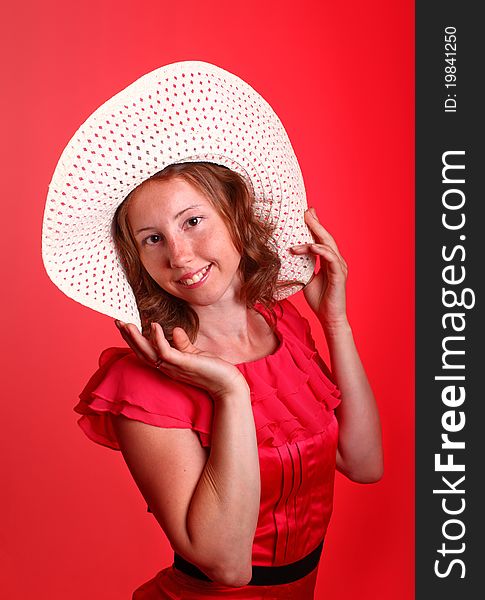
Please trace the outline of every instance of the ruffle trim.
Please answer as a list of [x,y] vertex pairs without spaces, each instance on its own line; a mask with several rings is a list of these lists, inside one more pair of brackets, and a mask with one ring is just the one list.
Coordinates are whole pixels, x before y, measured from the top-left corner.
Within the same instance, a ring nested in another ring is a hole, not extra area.
[[[97,443],[119,450],[109,414],[122,415],[154,426],[178,428],[191,428],[197,432],[203,446],[210,446],[213,409],[212,398],[201,389],[174,381],[147,364],[141,362],[129,348],[109,348],[100,355],[99,368],[84,389],[74,410],[83,416],[77,422],[88,437]],[[296,337],[281,319],[276,330],[281,342],[275,353],[264,358],[237,366],[245,377],[251,390],[251,398],[256,428],[258,446],[277,446],[304,440],[324,431],[335,417],[333,412],[340,402],[340,393],[337,387],[324,373],[317,362],[318,354],[309,347],[307,339]]]
[[340,392],[337,387],[323,372],[317,362],[318,353],[310,349],[300,340],[283,335],[277,352],[257,362],[237,365],[249,384],[255,420],[258,445],[280,446],[286,443],[302,441],[324,431],[334,418],[334,410],[340,403]]

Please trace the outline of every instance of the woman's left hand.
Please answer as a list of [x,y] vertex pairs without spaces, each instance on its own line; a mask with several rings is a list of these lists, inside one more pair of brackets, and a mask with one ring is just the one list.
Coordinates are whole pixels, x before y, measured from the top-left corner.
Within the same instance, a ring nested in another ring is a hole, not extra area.
[[339,251],[335,240],[319,221],[315,209],[310,207],[305,213],[305,222],[313,233],[316,243],[293,246],[290,250],[295,254],[312,254],[319,257],[319,269],[311,281],[304,289],[304,295],[311,308],[317,316],[325,329],[332,329],[347,324],[346,305],[346,293],[345,289],[348,272],[348,268],[346,263]]

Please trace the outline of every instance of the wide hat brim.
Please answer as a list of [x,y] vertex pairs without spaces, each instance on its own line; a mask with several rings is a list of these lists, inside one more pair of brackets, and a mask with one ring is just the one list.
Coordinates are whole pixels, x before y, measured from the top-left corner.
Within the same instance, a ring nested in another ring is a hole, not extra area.
[[116,252],[112,235],[112,221],[117,208],[130,192],[148,178],[171,164],[185,162],[209,162],[225,166],[239,173],[253,190],[255,198],[254,211],[258,218],[274,225],[274,238],[281,261],[279,281],[297,281],[297,285],[281,289],[276,299],[281,299],[301,289],[313,277],[314,257],[290,254],[289,248],[297,244],[312,243],[313,239],[303,217],[307,204],[302,174],[286,131],[272,108],[259,94],[240,78],[212,64],[195,61],[185,61],[164,66],[143,76],[100,106],[80,127],[62,153],[50,183],[43,223],[42,252],[45,268],[52,281],[69,297],[82,304],[111,317],[142,326],[134,295]]

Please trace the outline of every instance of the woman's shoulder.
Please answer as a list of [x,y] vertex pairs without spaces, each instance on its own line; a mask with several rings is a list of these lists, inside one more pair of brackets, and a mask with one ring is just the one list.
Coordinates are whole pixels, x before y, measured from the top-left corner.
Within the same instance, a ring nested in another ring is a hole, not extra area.
[[277,307],[279,308],[280,318],[286,321],[291,320],[289,321],[303,319],[302,315],[294,304],[287,298],[282,300],[277,303]]
[[133,350],[127,347],[108,347],[101,352],[98,361],[98,368],[89,381],[86,388],[90,388],[93,381],[108,384],[116,384],[119,386],[123,385],[129,388],[146,389],[144,386],[159,385],[164,376],[153,366],[137,357]]
[[97,442],[115,449],[119,449],[111,424],[111,415],[121,415],[152,425],[161,427],[190,428],[199,432],[203,445],[207,445],[211,429],[212,405],[210,398],[203,390],[175,380],[168,377],[146,362],[139,359],[130,348],[111,348],[104,349],[99,358],[99,367],[89,380],[79,396],[79,402],[73,410],[83,416],[77,421],[88,437]]
[[159,371],[153,366],[137,357],[130,348],[110,347],[102,351],[99,357],[97,369],[87,383],[80,395],[81,399],[94,395],[100,395],[104,397],[115,397],[120,402],[140,402],[148,409],[160,402],[160,398],[177,396],[182,400],[192,395],[195,391],[186,384],[174,381]]
[[277,320],[277,326],[284,335],[296,338],[310,347],[315,351],[315,344],[311,334],[310,321],[301,314],[296,306],[289,299],[285,299],[278,302],[275,309]]

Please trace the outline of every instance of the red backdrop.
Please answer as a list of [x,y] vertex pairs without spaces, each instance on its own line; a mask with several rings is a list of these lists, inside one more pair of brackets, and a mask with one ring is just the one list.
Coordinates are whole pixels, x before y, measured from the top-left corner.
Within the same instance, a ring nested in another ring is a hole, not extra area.
[[[82,121],[102,102],[144,73],[169,62],[191,59],[210,61],[244,78],[272,104],[286,127],[303,170],[310,205],[316,206],[326,227],[334,234],[351,269],[348,284],[350,316],[357,342],[381,409],[387,470],[381,483],[358,485],[337,475],[334,511],[319,572],[316,599],[408,600],[414,596],[414,361],[414,277],[414,51],[413,2],[311,0],[268,2],[253,0],[229,4],[221,1],[89,0],[77,3],[32,0],[3,8],[1,44],[3,84],[1,116],[7,133],[2,145],[2,245],[2,363],[4,397],[0,405],[2,429],[0,442],[3,470],[1,557],[3,597],[13,599],[84,600],[88,598],[108,600],[130,599],[132,590],[170,562],[171,549],[132,481],[120,454],[93,444],[80,432],[72,409],[103,348],[121,343],[112,321],[67,299],[48,281],[40,258],[40,232],[47,186],[62,149]],[[310,316],[320,348],[325,353],[323,338]],[[294,301],[309,316],[301,296]]]

